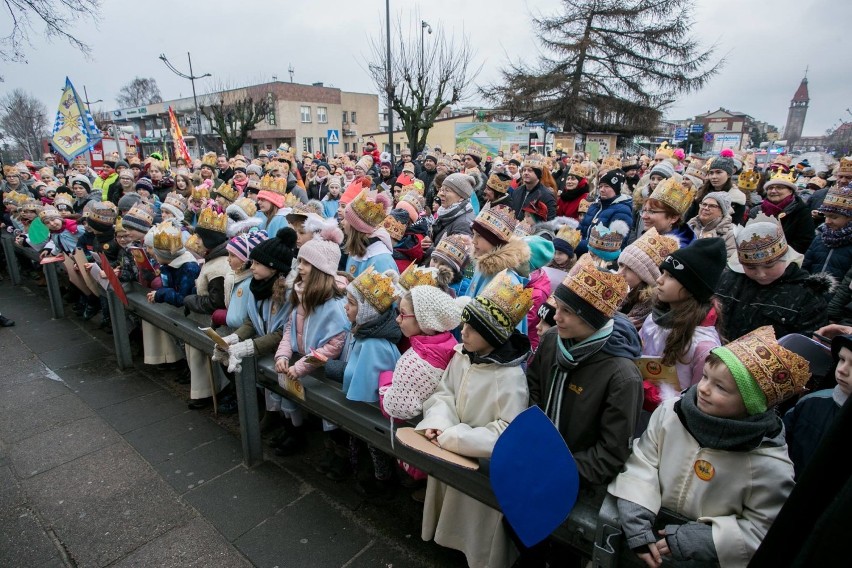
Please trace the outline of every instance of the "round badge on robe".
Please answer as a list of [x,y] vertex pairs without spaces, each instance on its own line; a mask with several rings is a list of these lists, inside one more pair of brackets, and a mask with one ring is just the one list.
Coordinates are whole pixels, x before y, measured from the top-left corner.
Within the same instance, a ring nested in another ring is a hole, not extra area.
[[109,250],[109,244],[104,244],[103,246],[103,250]]
[[709,462],[705,460],[697,460],[694,464],[694,471],[698,478],[704,481],[710,481],[715,475],[715,469],[713,465]]
[[242,288],[238,288],[236,294],[237,297],[240,298],[241,298],[243,294],[243,290]]

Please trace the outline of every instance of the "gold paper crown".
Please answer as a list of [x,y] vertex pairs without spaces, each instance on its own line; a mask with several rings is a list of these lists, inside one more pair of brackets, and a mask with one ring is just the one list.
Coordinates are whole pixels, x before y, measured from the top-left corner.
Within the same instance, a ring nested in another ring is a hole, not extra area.
[[531,235],[533,230],[533,226],[525,220],[516,224],[513,233],[516,236],[522,238]]
[[91,220],[109,225],[113,225],[118,212],[117,207],[111,202],[108,201],[104,202],[95,202],[89,212],[88,217]]
[[121,216],[117,217],[116,219],[114,232],[115,231],[116,234],[126,231],[123,225],[123,221]]
[[191,234],[184,245],[187,250],[195,255],[195,256],[200,258],[205,256],[206,252],[206,248],[203,243],[199,235],[195,234]]
[[774,172],[773,172],[769,179],[763,187],[777,183],[787,186],[792,186],[791,189],[796,188],[797,175],[794,171],[785,172],[780,169]]
[[693,202],[696,191],[696,187],[688,190],[678,181],[673,178],[669,178],[660,182],[651,194],[649,199],[655,199],[667,205],[673,209],[681,216],[689,209]]
[[470,235],[458,234],[444,236],[438,243],[432,255],[434,257],[440,258],[453,263],[458,271],[463,271],[468,263],[472,252],[472,241]]
[[504,181],[499,178],[496,174],[491,174],[487,180],[486,186],[499,193],[504,194],[508,193],[510,186],[510,179]]
[[667,142],[664,141],[657,149],[655,153],[655,158],[657,154],[661,154],[668,158],[673,158],[674,148],[670,147]]
[[257,212],[257,208],[255,202],[250,199],[246,197],[241,197],[234,202],[234,205],[246,212],[249,217],[253,217]]
[[568,171],[568,175],[576,176],[582,178],[588,178],[589,173],[588,167],[581,163],[573,163]]
[[401,202],[406,202],[412,205],[416,209],[418,213],[423,211],[425,208],[425,199],[421,193],[415,192],[409,192],[404,194],[400,201]]
[[286,195],[287,179],[283,178],[275,178],[269,175],[264,175],[260,181],[260,190],[265,191],[269,191],[277,194]]
[[595,309],[608,317],[612,317],[628,293],[628,284],[622,275],[599,270],[589,263],[580,263],[580,269],[573,275],[568,275],[561,284]]
[[39,218],[43,221],[50,218],[61,218],[61,214],[55,206],[49,205],[45,205],[39,212]]
[[559,229],[555,236],[555,238],[568,242],[572,249],[576,249],[582,238],[582,233],[577,229],[571,228],[568,224]]
[[436,287],[438,286],[436,276],[437,270],[433,268],[425,268],[416,266],[413,262],[399,275],[398,285],[405,290],[409,290],[416,286],[425,285]]
[[622,221],[615,220],[608,229],[601,224],[594,225],[589,232],[588,246],[601,251],[610,252],[614,252],[620,250],[623,242],[629,232],[629,227]]
[[19,208],[23,208],[24,204],[31,198],[27,195],[16,191],[10,191],[3,196],[3,202],[7,204],[13,205]]
[[184,247],[180,229],[170,222],[166,221],[152,228],[154,234],[153,241],[153,247],[158,250],[167,252],[170,254],[174,254]]
[[621,160],[617,156],[611,155],[604,158],[602,163],[600,172],[608,171],[621,168]]
[[38,212],[40,209],[40,203],[33,198],[27,197],[23,202],[20,208],[26,211],[34,211]]
[[591,204],[592,203],[585,199],[582,199],[579,204],[578,207],[578,214],[583,212],[583,214],[587,213]]
[[482,157],[482,151],[475,146],[471,145],[464,150],[464,154],[469,155],[481,159]]
[[482,209],[474,221],[474,228],[478,227],[487,230],[495,236],[507,242],[513,233],[518,222],[512,209],[503,205],[498,205],[493,207],[488,206]]
[[284,207],[289,208],[293,208],[301,203],[301,201],[298,196],[291,192],[292,193],[284,193]]
[[381,225],[389,234],[392,240],[397,241],[402,239],[407,229],[407,225],[398,221],[392,214],[388,214],[381,223]]
[[418,193],[422,195],[424,192],[421,186],[412,183],[408,184],[402,186],[400,191],[404,194],[409,192],[413,192]]
[[493,321],[510,334],[513,329],[525,318],[527,313],[533,305],[532,288],[526,288],[521,284],[514,284],[505,270],[497,274],[473,301],[482,306]]
[[771,263],[784,256],[788,250],[788,245],[780,223],[773,217],[760,213],[753,219],[749,220],[745,227],[738,232],[736,237],[738,258],[742,265],[753,266]]
[[199,186],[192,189],[190,197],[191,200],[201,200],[205,201],[209,199],[210,193],[206,186]]
[[227,216],[223,213],[216,213],[212,208],[208,207],[202,210],[199,215],[196,227],[222,233],[226,233],[227,225]]
[[852,157],[841,157],[837,166],[834,171],[834,175],[852,175]]
[[73,201],[70,195],[63,193],[55,195],[57,196],[54,199],[54,206],[58,208],[62,205],[68,208],[73,208]]
[[373,200],[368,199],[369,190],[365,189],[352,200],[347,209],[352,209],[354,213],[371,227],[377,227],[382,224],[387,214],[383,203]]
[[760,173],[754,170],[745,170],[739,174],[737,184],[740,189],[748,191],[755,190],[760,180]]
[[386,312],[392,305],[397,297],[396,287],[393,278],[385,274],[376,272],[371,265],[355,279],[352,284],[362,295],[367,302],[380,313]]
[[524,160],[521,167],[528,167],[543,170],[545,166],[544,160],[538,155],[528,155]]
[[230,185],[227,181],[217,188],[214,189],[214,192],[219,195],[226,199],[228,202],[233,203],[239,195],[238,190]]

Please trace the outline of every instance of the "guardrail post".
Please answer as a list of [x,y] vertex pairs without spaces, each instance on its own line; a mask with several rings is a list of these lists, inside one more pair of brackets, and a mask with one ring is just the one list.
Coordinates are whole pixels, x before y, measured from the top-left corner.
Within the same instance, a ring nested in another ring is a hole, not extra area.
[[42,266],[45,277],[48,294],[54,320],[55,319],[65,318],[62,296],[55,263],[47,263]]
[[116,294],[111,290],[107,290],[107,299],[112,329],[117,362],[120,369],[125,369],[133,366],[130,344],[129,334],[127,328],[126,312],[123,305]]
[[237,400],[244,459],[245,466],[251,468],[263,462],[263,454],[257,402],[257,369],[255,356],[242,359],[242,370],[235,374]]
[[15,287],[21,284],[20,270],[15,252],[15,248],[12,237],[4,237],[0,239],[6,259],[7,269],[11,282]]

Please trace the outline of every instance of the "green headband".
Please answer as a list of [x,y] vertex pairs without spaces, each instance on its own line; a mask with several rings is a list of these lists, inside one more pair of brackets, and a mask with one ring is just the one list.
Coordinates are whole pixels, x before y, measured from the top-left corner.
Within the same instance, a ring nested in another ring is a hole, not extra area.
[[736,383],[744,402],[746,408],[749,416],[767,411],[767,400],[765,395],[752,375],[739,359],[727,347],[717,347],[710,351],[715,354],[725,363],[732,375]]

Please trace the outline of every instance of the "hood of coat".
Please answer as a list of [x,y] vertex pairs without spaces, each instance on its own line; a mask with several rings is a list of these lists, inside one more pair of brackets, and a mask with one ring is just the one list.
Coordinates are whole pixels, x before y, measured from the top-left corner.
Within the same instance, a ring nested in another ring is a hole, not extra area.
[[476,268],[483,274],[489,276],[494,275],[505,269],[515,269],[519,268],[526,269],[530,258],[530,252],[529,248],[523,240],[517,238],[513,238],[506,244],[498,247],[486,254],[476,260]]
[[396,321],[396,310],[392,308],[381,314],[375,319],[354,328],[354,337],[361,339],[367,339],[371,338],[382,339],[386,339],[394,344],[398,343],[402,336],[402,333]]
[[824,295],[832,293],[837,287],[838,283],[836,278],[829,274],[824,272],[813,274],[809,273],[792,262],[787,268],[779,280],[781,282],[800,283],[809,289],[816,295]]
[[620,313],[616,313],[613,319],[614,324],[612,332],[609,338],[600,351],[607,355],[627,358],[628,359],[635,360],[641,357],[642,347],[638,333],[635,327],[625,315]]

